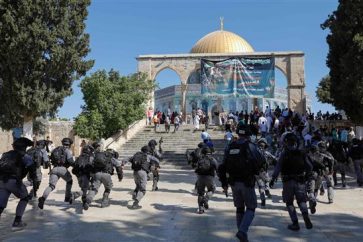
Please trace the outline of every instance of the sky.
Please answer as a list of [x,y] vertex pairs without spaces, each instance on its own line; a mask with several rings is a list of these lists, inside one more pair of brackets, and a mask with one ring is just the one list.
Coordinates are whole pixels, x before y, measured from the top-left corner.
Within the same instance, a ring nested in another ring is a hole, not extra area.
[[[102,69],[108,70],[112,68],[119,71],[123,75],[128,75],[137,71],[137,56],[147,54],[172,54],[189,53],[194,44],[201,38],[209,33],[220,29],[220,17],[224,17],[224,29],[239,35],[249,42],[256,51],[303,51],[305,55],[305,79],[306,85],[305,92],[311,97],[313,113],[320,110],[332,112],[336,109],[330,105],[319,103],[315,95],[315,91],[321,78],[328,74],[329,70],[326,66],[326,58],[328,51],[326,40],[329,30],[322,30],[320,26],[338,6],[338,0],[93,0],[89,9],[86,32],[90,34],[90,43],[91,51],[87,58],[95,60],[95,64],[87,75]],[[73,84],[73,94],[65,99],[63,105],[59,110],[59,117],[72,119],[81,112],[81,106],[84,105],[82,92],[79,87],[80,79]],[[179,84],[180,80],[176,73],[170,70],[164,70],[155,78],[161,87]],[[286,78],[277,70],[276,75],[277,86],[286,87]]]

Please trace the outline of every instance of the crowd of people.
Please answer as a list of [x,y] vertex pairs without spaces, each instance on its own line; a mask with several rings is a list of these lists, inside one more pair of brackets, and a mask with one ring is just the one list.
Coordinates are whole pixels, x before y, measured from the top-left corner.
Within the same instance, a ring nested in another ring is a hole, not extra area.
[[297,213],[294,204],[295,199],[297,203],[307,229],[312,229],[313,225],[308,212],[315,215],[317,208],[318,195],[323,196],[326,190],[329,204],[334,203],[334,187],[339,185],[337,173],[340,173],[341,183],[342,188],[347,188],[346,171],[353,165],[358,186],[363,186],[363,142],[356,138],[352,127],[334,127],[329,130],[325,127],[314,128],[308,114],[302,115],[287,109],[281,112],[277,110],[273,112],[267,108],[265,112],[260,112],[256,108],[250,116],[230,113],[224,125],[225,129],[225,151],[222,163],[218,165],[214,160],[214,156],[210,137],[202,132],[202,141],[194,151],[187,154],[188,161],[195,170],[198,176],[196,186],[198,197],[198,211],[202,214],[209,208],[208,201],[215,190],[215,184],[213,179],[217,174],[227,196],[229,185],[232,189],[233,199],[236,210],[236,218],[238,231],[236,237],[241,241],[248,241],[248,229],[254,218],[257,205],[257,198],[254,186],[258,187],[262,207],[266,206],[266,199],[272,197],[270,191],[280,175],[282,182],[283,198],[292,223],[287,228],[294,231],[300,230]]
[[[340,174],[342,188],[347,187],[346,172],[353,162],[358,186],[363,186],[363,142],[356,138],[352,128],[333,128],[329,131],[326,127],[314,128],[309,117],[290,110],[279,111],[266,108],[265,113],[255,109],[252,115],[238,115],[231,113],[224,124],[225,134],[225,143],[223,160],[218,163],[214,153],[214,146],[206,126],[200,134],[202,141],[195,150],[187,154],[187,159],[197,174],[195,186],[198,196],[198,213],[203,214],[210,207],[208,202],[216,189],[214,178],[218,176],[224,192],[227,197],[229,186],[232,191],[234,205],[236,209],[237,237],[240,241],[248,241],[247,233],[255,215],[257,204],[256,185],[259,193],[262,207],[266,206],[266,200],[272,196],[270,190],[280,176],[282,181],[283,197],[291,221],[287,228],[295,231],[300,229],[297,213],[294,206],[294,199],[298,203],[307,230],[313,228],[309,213],[315,214],[319,195],[324,195],[326,188],[329,203],[334,203],[334,187],[339,185],[337,173]],[[63,179],[66,183],[64,202],[72,204],[76,198],[81,197],[84,210],[88,210],[101,185],[105,188],[100,207],[109,207],[109,198],[113,185],[111,177],[115,171],[120,182],[123,178],[123,170],[126,163],[130,162],[136,187],[132,195],[133,203],[130,209],[141,209],[140,202],[146,192],[146,185],[150,175],[153,182],[152,191],[158,190],[160,162],[162,158],[162,140],[151,140],[128,160],[120,160],[117,151],[110,149],[103,151],[100,143],[96,142],[91,145],[84,144],[80,155],[75,160],[70,149],[73,140],[64,137],[61,146],[50,149],[50,141],[44,140],[34,142],[26,138],[19,138],[14,141],[12,150],[3,154],[0,160],[0,217],[6,206],[11,193],[20,199],[13,224],[13,229],[21,229],[27,225],[21,220],[28,201],[36,198],[42,179],[42,168],[49,169],[49,183],[38,200],[38,207],[43,210],[47,200],[56,186],[59,179]],[[72,191],[73,180],[71,172],[76,176],[81,191]],[[195,126],[199,118],[207,115],[202,112],[195,111]],[[179,115],[170,112],[170,116],[176,119]],[[32,187],[29,194],[26,186]],[[169,118],[169,114],[164,118],[164,122]],[[156,113],[152,118],[161,114]]]

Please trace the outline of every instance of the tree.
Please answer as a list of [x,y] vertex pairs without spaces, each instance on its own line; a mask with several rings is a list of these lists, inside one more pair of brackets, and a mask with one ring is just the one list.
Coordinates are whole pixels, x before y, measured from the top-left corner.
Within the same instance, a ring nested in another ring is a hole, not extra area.
[[83,79],[80,84],[84,97],[85,104],[82,109],[82,113],[76,118],[74,128],[76,134],[83,138],[89,138],[95,140],[102,138],[107,138],[114,134],[118,131],[126,128],[135,121],[142,119],[145,115],[146,103],[150,98],[151,93],[155,87],[154,81],[148,80],[145,74],[137,73],[127,76],[120,76],[119,72],[112,70],[107,73],[104,69],[95,73],[90,76]]
[[319,85],[316,91],[316,95],[319,101],[323,103],[333,104],[334,101],[331,96],[330,85],[331,87],[331,81],[329,76],[326,76],[320,80]]
[[0,126],[6,130],[29,122],[32,128],[31,122],[34,118],[39,116],[54,115],[59,107],[63,104],[63,99],[73,93],[71,88],[73,81],[85,75],[88,70],[93,66],[93,61],[84,59],[89,52],[89,35],[85,33],[85,21],[88,13],[87,8],[90,4],[90,0],[49,0],[45,1],[37,0],[24,0],[18,1],[0,0],[0,81],[1,85],[0,94]]
[[359,123],[363,123],[363,72],[362,68],[363,64],[363,6],[362,1],[348,1],[340,0],[337,10],[332,13],[322,25],[323,30],[329,28],[331,32],[327,35],[327,42],[329,46],[329,52],[327,58],[327,65],[330,69],[330,94],[333,105],[338,109],[344,110],[349,117],[355,122]]

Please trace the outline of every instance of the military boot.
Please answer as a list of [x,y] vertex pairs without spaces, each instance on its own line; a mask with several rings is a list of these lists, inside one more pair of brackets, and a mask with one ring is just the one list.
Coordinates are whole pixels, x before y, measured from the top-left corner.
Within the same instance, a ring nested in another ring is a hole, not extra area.
[[105,193],[104,192],[103,197],[101,204],[101,208],[107,207],[110,206],[109,201],[109,193]]
[[310,219],[308,214],[303,214],[303,218],[305,223],[305,225],[307,229],[312,229],[313,227],[313,226]]
[[41,210],[42,209],[44,208],[45,198],[44,197],[40,197],[38,200],[38,206]]
[[130,209],[138,209],[143,208],[139,205],[139,201],[135,200],[133,204]]
[[295,221],[291,224],[287,226],[289,227],[286,227],[290,230],[294,231],[298,231],[300,228],[298,222],[299,221]]

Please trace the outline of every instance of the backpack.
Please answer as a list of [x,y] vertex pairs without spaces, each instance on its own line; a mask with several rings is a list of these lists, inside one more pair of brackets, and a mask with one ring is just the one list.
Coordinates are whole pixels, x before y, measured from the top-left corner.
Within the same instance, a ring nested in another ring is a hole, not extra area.
[[55,148],[52,152],[50,157],[53,165],[56,166],[65,166],[66,162],[67,161],[65,148],[62,146],[58,146],[60,147]]
[[22,176],[21,161],[21,160],[23,156],[18,152],[14,151],[10,151],[3,154],[0,160],[0,174],[3,175],[8,175],[18,177],[20,178]]
[[229,175],[232,179],[236,179],[241,181],[254,183],[253,177],[258,174],[260,170],[265,162],[264,156],[259,151],[257,147],[252,147],[255,145],[252,143],[247,141],[242,144],[238,144],[237,142],[232,142],[229,146],[225,159],[226,170]]
[[142,152],[137,152],[133,157],[131,161],[132,165],[132,169],[137,171],[142,169],[144,164],[147,163],[147,154],[146,154]]
[[74,169],[75,168],[79,170],[83,170],[92,165],[91,162],[91,158],[90,160],[91,156],[88,154],[81,154],[76,160],[74,165]]
[[93,163],[93,167],[98,171],[102,171],[106,169],[106,165],[107,161],[106,153],[104,152],[97,152],[96,154],[95,152],[95,157]]
[[212,159],[210,157],[206,156],[205,156],[198,160],[197,164],[197,168],[196,170],[197,174],[202,175],[212,175],[213,168],[211,163]]
[[37,148],[33,148],[29,149],[26,153],[30,156],[31,156],[33,160],[36,165],[37,169],[38,168],[42,165],[43,161],[43,157],[42,154],[41,149]]

